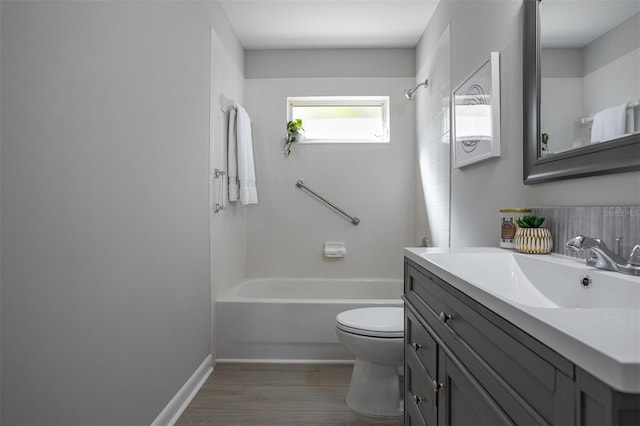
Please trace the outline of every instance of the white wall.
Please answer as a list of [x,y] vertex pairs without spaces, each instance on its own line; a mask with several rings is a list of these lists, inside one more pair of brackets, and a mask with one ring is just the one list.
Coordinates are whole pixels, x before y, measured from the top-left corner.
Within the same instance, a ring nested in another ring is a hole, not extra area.
[[[246,273],[250,276],[345,277],[402,277],[402,246],[415,245],[415,159],[415,105],[404,98],[403,90],[414,85],[414,78],[402,75],[409,60],[399,65],[398,77],[333,77],[334,71],[328,70],[325,77],[249,78],[246,82],[246,103],[253,120],[254,146],[260,205],[247,207]],[[285,158],[282,152],[286,123],[286,96],[314,96],[317,95],[390,95],[391,117],[391,144],[338,144],[294,145],[291,157]],[[294,185],[298,179],[349,213],[361,219],[361,224],[355,226]],[[322,258],[322,249],[325,241],[345,241],[348,255],[340,260]],[[257,75],[260,63],[251,58],[252,69],[247,68],[247,74]],[[350,68],[352,64],[334,60],[330,62],[334,68]],[[280,62],[283,70],[295,69],[295,62]],[[389,64],[384,55],[377,55],[380,63]],[[358,67],[358,60],[354,59],[353,67]]]
[[[221,203],[221,179],[225,180],[222,186],[227,184],[226,174],[223,178],[212,178],[210,183],[211,189],[211,227],[210,232],[211,278],[212,288],[211,295],[213,332],[216,326],[215,317],[215,302],[217,295],[242,279],[245,274],[245,208],[234,203],[228,204],[228,208],[215,213],[213,207],[214,203]],[[244,104],[244,80],[243,69],[244,55],[237,57],[229,47],[228,43],[224,44],[215,30],[212,34],[211,118],[212,116],[210,162],[211,170],[218,169],[227,172],[227,137],[228,117],[224,110],[235,103]],[[215,360],[215,338],[212,336],[212,352]]]
[[[0,318],[2,318],[1,308],[2,304],[2,265],[2,251],[0,246]],[[2,186],[1,181],[1,165],[2,161],[1,156],[2,139],[1,120],[2,113],[1,112],[1,107],[2,103],[0,98],[0,195]],[[1,71],[2,67],[1,54],[2,49],[1,36],[2,31],[1,27],[2,17],[2,9],[0,6],[0,82],[1,80]],[[2,376],[2,349],[1,328],[1,324],[0,326],[0,381]],[[0,423],[2,418],[2,390],[0,385]],[[1,194],[0,196],[0,236],[2,227],[1,225],[2,221]]]
[[[488,59],[491,51],[500,51],[501,66],[501,157],[482,162],[460,169],[453,169],[451,175],[451,246],[498,246],[498,215],[500,207],[545,206],[638,204],[640,197],[640,172],[593,177],[526,186],[522,182],[522,28],[523,10],[521,1],[507,0],[484,1],[442,0],[416,49],[416,70],[420,71],[427,62],[432,48],[448,24],[451,25],[452,59],[452,87],[456,87],[462,80]],[[627,188],[619,191],[610,188]]]
[[1,110],[2,296],[2,424],[150,424],[210,352],[209,218],[208,214],[210,25],[220,22],[220,6],[209,2],[41,2],[3,1],[1,5]]
[[416,77],[416,82],[424,82],[427,78],[430,84],[413,98],[417,109],[417,160],[418,166],[417,185],[419,189],[416,199],[418,204],[416,212],[417,236],[428,236],[431,246],[448,247],[450,243],[450,164],[451,160],[450,149],[450,127],[451,59],[451,49],[450,30],[448,25],[427,50],[429,56],[424,59]]

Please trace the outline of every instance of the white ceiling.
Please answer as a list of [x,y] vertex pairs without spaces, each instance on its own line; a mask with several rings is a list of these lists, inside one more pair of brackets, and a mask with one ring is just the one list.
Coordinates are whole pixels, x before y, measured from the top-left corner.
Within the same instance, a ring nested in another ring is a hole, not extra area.
[[[245,49],[342,48],[415,47],[440,0],[219,0]],[[543,0],[542,5],[542,44],[546,47],[583,47],[634,13],[640,11],[640,0]]]
[[232,25],[245,49],[330,48],[374,48],[389,47],[412,48],[416,46],[439,1],[437,0],[219,0],[223,7]]

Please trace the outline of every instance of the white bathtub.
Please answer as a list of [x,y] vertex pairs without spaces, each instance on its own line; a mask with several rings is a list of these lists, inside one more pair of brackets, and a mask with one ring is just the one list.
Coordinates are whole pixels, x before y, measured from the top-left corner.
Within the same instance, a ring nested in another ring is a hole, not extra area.
[[401,280],[391,279],[307,279],[285,278],[257,278],[244,281],[220,296],[215,306],[216,330],[216,348],[218,361],[284,362],[341,362],[353,360],[353,356],[341,346],[337,338],[335,330],[335,319],[337,314],[346,310],[370,306],[402,306],[403,285]]

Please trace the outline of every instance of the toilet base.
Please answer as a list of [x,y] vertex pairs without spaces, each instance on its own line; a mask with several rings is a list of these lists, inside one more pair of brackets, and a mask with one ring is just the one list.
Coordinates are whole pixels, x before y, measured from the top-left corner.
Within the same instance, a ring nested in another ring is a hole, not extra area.
[[398,417],[403,415],[400,387],[400,377],[398,373],[398,366],[378,364],[356,358],[352,375],[345,403],[353,410],[364,415],[386,417]]

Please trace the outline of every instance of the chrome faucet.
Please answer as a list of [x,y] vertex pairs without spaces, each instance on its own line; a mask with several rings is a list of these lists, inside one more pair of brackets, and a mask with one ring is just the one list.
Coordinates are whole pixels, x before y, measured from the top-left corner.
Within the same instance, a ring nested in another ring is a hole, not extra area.
[[587,261],[587,266],[594,266],[598,268],[632,275],[640,275],[640,245],[636,245],[629,256],[628,260],[626,260],[618,254],[611,251],[601,239],[580,235],[570,239],[566,244],[567,249],[574,252],[580,252],[586,249],[590,249],[591,253]]

